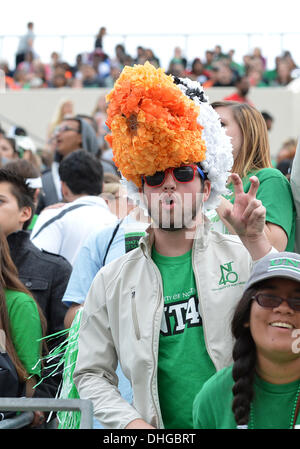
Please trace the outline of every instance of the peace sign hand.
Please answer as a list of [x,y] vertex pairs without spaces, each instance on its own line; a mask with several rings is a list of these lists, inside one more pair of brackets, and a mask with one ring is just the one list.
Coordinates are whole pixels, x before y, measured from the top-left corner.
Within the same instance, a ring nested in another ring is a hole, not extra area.
[[262,236],[265,224],[266,210],[261,201],[256,199],[256,195],[259,185],[259,180],[255,175],[250,178],[251,185],[248,193],[244,193],[243,186],[241,179],[237,174],[233,173],[231,179],[234,186],[235,200],[232,208],[228,207],[224,212],[223,216],[233,228],[236,233],[240,238],[254,240]]

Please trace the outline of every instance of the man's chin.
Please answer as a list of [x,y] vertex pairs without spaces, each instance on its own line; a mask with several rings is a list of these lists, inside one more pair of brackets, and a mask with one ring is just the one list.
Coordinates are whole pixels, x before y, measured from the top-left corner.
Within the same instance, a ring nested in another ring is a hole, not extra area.
[[62,156],[63,156],[63,152],[64,152],[63,148],[57,146],[56,149],[57,153]]

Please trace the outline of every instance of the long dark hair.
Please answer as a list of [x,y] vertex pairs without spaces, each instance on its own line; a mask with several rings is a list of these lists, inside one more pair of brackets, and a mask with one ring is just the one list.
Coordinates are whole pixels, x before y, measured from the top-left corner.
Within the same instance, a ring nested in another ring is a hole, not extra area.
[[[6,304],[4,288],[25,293],[34,299],[31,294],[20,280],[18,277],[17,269],[11,258],[7,241],[1,227],[0,229],[0,328],[4,331],[6,340],[5,343],[7,352],[15,366],[18,376],[21,381],[25,381],[28,376],[25,368],[19,358],[12,341],[11,330]],[[42,335],[46,336],[47,323],[44,315],[37,302],[35,301],[37,306],[40,318],[42,330]],[[43,343],[44,351],[48,351],[45,343]]]
[[235,343],[233,349],[233,368],[232,373],[234,381],[232,409],[237,425],[247,425],[250,414],[250,406],[254,396],[253,384],[254,380],[256,361],[256,346],[251,334],[249,325],[250,319],[250,312],[254,294],[261,288],[262,283],[258,283],[252,287],[245,291],[235,311],[233,318],[231,327],[232,333],[235,339]]

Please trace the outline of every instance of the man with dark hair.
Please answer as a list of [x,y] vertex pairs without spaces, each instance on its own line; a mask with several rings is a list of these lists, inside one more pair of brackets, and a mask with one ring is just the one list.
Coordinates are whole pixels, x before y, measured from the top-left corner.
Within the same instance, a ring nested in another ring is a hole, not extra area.
[[82,121],[74,118],[66,119],[62,121],[61,125],[56,129],[56,133],[57,151],[62,158],[69,154],[73,151],[82,147]]
[[[68,261],[61,257],[44,251],[40,251],[36,246],[32,244],[29,238],[29,234],[26,230],[31,220],[34,210],[34,190],[30,188],[24,178],[16,173],[6,168],[0,169],[0,224],[7,238],[12,259],[18,270],[20,279],[31,292],[39,304],[47,320],[47,333],[51,334],[64,329],[63,321],[65,316],[66,308],[61,301],[71,273],[72,268]],[[61,340],[60,339],[57,339],[52,342],[53,347]],[[51,348],[51,341],[49,345]]]
[[56,132],[56,150],[55,159],[51,166],[50,170],[44,173],[42,177],[43,189],[44,194],[40,196],[39,203],[37,207],[37,213],[40,213],[42,209],[49,205],[56,203],[62,200],[62,196],[59,172],[59,165],[63,158],[77,149],[83,149],[90,153],[97,155],[99,150],[99,146],[97,136],[91,124],[87,120],[77,116],[65,119],[64,119],[57,129]]
[[269,131],[271,130],[274,122],[274,118],[271,114],[266,111],[261,111],[261,113],[266,123],[267,129]]
[[32,233],[31,238],[33,243],[40,248],[62,255],[67,258],[72,265],[79,250],[87,237],[91,232],[100,230],[105,226],[110,225],[116,221],[117,217],[111,213],[105,201],[99,196],[102,192],[103,178],[103,169],[100,161],[94,156],[83,150],[76,150],[64,158],[60,164],[59,169],[59,173],[63,197],[67,204],[59,208],[51,208],[42,212],[37,221]]
[[[26,159],[22,158],[7,163],[5,167],[11,171],[15,172],[21,176],[26,180],[27,184],[32,190],[34,201],[34,205],[36,209],[39,196],[41,191],[42,185],[41,177],[40,176],[40,172],[38,168]],[[38,216],[38,215],[34,213],[31,219],[30,225],[28,226],[27,230],[31,231],[32,230]]]
[[102,193],[103,185],[103,169],[100,161],[96,158],[83,150],[77,150],[62,161],[59,168],[59,173],[62,185],[63,196],[66,197],[68,190],[75,195],[99,195]]

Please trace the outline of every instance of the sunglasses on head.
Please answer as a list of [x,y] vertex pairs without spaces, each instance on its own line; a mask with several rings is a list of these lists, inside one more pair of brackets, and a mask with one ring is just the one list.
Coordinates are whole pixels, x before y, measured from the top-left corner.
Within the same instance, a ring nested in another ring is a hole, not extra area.
[[67,131],[73,131],[77,133],[81,133],[80,132],[78,129],[71,127],[67,125],[65,126],[58,127],[55,131],[55,134],[63,133]]
[[175,181],[179,183],[186,183],[190,182],[194,180],[196,171],[198,172],[203,180],[206,178],[202,170],[196,165],[184,165],[184,166],[173,168],[169,168],[164,171],[157,171],[154,175],[148,176],[143,175],[143,179],[149,187],[160,187],[164,183],[168,173],[170,173]]
[[254,296],[251,298],[256,300],[259,305],[264,308],[268,308],[272,309],[277,307],[280,306],[283,301],[285,301],[288,303],[289,307],[295,311],[300,312],[300,298],[292,298],[284,299],[280,297],[266,294],[259,293]]

